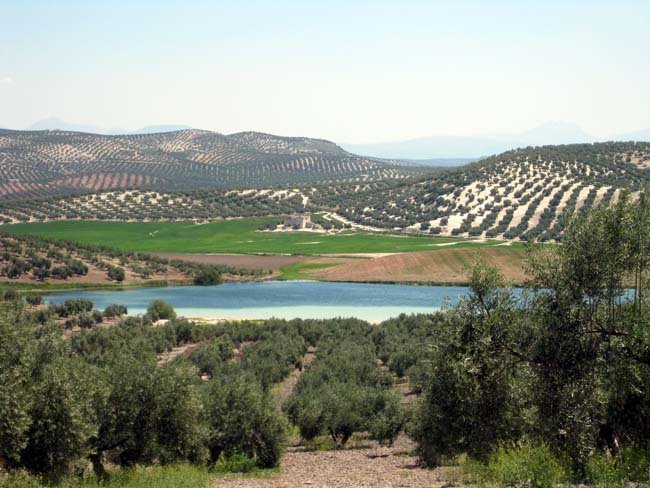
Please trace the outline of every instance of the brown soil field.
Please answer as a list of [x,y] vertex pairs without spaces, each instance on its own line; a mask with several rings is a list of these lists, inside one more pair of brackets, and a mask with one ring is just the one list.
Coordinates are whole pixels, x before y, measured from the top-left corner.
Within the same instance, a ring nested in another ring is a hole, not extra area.
[[351,260],[342,265],[312,271],[313,275],[320,279],[331,281],[346,281],[369,282],[379,281],[459,284],[467,282],[467,267],[471,265],[477,255],[483,257],[487,263],[497,267],[507,280],[520,284],[528,278],[523,268],[525,251],[519,248],[503,247],[472,249],[467,248],[453,249],[442,249],[433,251],[404,253],[370,259],[361,259]]
[[305,261],[307,258],[300,256],[255,255],[219,254],[199,254],[165,253],[151,253],[154,255],[169,259],[175,259],[204,264],[226,265],[238,268],[253,269],[276,269],[293,263]]
[[212,487],[216,488],[295,488],[307,486],[321,488],[401,487],[410,488],[450,486],[447,481],[449,474],[445,468],[432,470],[424,469],[418,466],[416,458],[412,454],[413,444],[406,436],[401,435],[392,447],[383,447],[372,441],[366,441],[357,447],[327,451],[289,451],[282,458],[280,472],[263,479],[248,478],[234,475],[230,478],[217,480]]

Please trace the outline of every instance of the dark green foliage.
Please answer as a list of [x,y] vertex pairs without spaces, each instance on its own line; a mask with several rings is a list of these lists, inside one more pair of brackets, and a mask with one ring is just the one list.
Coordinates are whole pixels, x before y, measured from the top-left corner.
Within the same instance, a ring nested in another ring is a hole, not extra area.
[[34,345],[31,339],[31,327],[20,306],[14,302],[0,302],[0,386],[0,443],[0,458],[4,459],[11,464],[18,463],[21,458],[21,453],[29,440],[28,431],[31,424],[30,410],[33,402],[33,392],[34,386],[30,378],[30,374],[34,359]]
[[511,393],[511,386],[517,379],[517,370],[511,367],[513,360],[503,352],[503,344],[508,340],[509,332],[504,324],[510,324],[516,313],[515,304],[509,291],[505,289],[496,271],[478,262],[471,273],[471,296],[462,302],[449,318],[446,327],[441,330],[433,355],[424,393],[412,422],[410,432],[417,442],[420,457],[428,465],[438,465],[444,456],[452,456],[466,452],[473,456],[482,457],[494,450],[500,442],[511,438],[517,432],[521,407]]
[[502,444],[514,444],[530,438],[545,444],[558,456],[573,461],[569,469],[581,478],[593,451],[606,448],[616,455],[622,448],[645,449],[650,445],[650,431],[647,420],[650,409],[650,327],[647,294],[647,275],[650,252],[650,212],[646,193],[641,193],[633,203],[623,195],[615,205],[596,209],[570,225],[563,245],[553,249],[532,248],[529,263],[535,289],[517,299],[504,287],[495,271],[483,266],[476,267],[472,276],[472,295],[449,315],[449,326],[442,330],[429,355],[430,369],[423,379],[424,393],[413,416],[410,431],[417,442],[419,455],[424,463],[436,466],[446,457],[465,452],[479,458],[486,458]]
[[242,374],[231,375],[216,377],[207,389],[206,410],[208,421],[208,446],[212,463],[217,462],[222,455],[230,456],[236,453],[242,453],[254,459],[259,467],[271,467],[278,464],[283,448],[286,425],[284,420],[278,412],[269,392],[264,392],[260,386]]
[[172,319],[176,317],[176,313],[174,310],[172,305],[162,300],[155,300],[148,306],[147,313],[151,316],[153,321],[164,319],[162,320],[167,320]]
[[128,313],[127,307],[122,305],[115,304],[111,304],[106,307],[103,312],[103,315],[108,318],[117,317],[124,315]]
[[66,300],[63,304],[59,305],[52,305],[51,307],[56,314],[60,317],[69,317],[69,316],[93,311],[92,310],[94,305],[92,301],[82,298],[76,299],[70,299]]
[[188,359],[192,363],[198,368],[200,373],[207,375],[212,378],[220,371],[226,361],[232,358],[235,347],[231,339],[227,335],[213,339],[207,343],[201,344],[196,350],[192,352]]
[[292,421],[298,426],[303,437],[309,440],[321,434],[327,434],[339,445],[344,445],[355,432],[369,431],[380,442],[392,443],[402,428],[404,416],[397,397],[390,389],[392,378],[377,368],[377,359],[370,335],[371,330],[364,324],[351,323],[347,330],[336,329],[320,340],[317,359],[302,375],[292,395],[283,407]]
[[125,280],[125,272],[124,268],[117,266],[113,266],[108,269],[108,273],[107,274],[109,279],[120,282]]
[[43,303],[43,297],[40,295],[25,295],[25,300],[29,305],[34,306],[42,305]]
[[90,441],[97,433],[97,422],[94,409],[93,400],[97,394],[98,384],[92,378],[88,367],[80,361],[71,361],[55,359],[52,363],[45,364],[39,372],[34,391],[35,398],[29,411],[31,424],[27,433],[28,441],[21,455],[24,466],[34,472],[43,473],[49,478],[55,480],[68,473],[77,460],[90,454]]
[[194,284],[202,286],[216,285],[222,282],[222,276],[221,272],[218,268],[214,267],[203,267],[194,277]]

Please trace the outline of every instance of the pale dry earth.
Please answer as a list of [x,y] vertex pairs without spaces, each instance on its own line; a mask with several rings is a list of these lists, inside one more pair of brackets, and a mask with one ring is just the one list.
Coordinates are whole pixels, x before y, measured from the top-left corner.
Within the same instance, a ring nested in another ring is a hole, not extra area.
[[419,467],[412,453],[414,445],[407,437],[401,435],[392,447],[382,447],[368,440],[366,448],[304,452],[287,452],[281,462],[280,472],[263,479],[248,478],[243,476],[234,476],[216,481],[213,488],[293,488],[306,487],[329,488],[367,488],[371,487],[392,488],[396,487],[411,488],[444,486],[445,482],[441,479],[442,473],[438,470],[430,470]]
[[153,255],[173,260],[175,259],[203,264],[220,265],[231,266],[236,268],[255,269],[276,269],[293,263],[305,261],[307,258],[300,256],[260,255],[226,254],[208,254],[196,253],[192,254],[174,253],[151,253]]
[[523,267],[525,251],[504,246],[476,249],[467,248],[455,249],[440,249],[433,251],[404,253],[370,259],[351,260],[343,265],[309,271],[315,278],[333,281],[373,282],[378,281],[449,283],[467,283],[467,269],[473,264],[477,256],[483,257],[489,264],[498,268],[505,279],[519,283],[528,279]]

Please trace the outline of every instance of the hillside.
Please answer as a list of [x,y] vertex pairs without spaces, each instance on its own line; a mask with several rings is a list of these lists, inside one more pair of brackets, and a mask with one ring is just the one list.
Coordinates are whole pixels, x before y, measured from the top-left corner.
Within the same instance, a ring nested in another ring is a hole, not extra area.
[[208,131],[190,129],[179,131],[149,134],[103,135],[65,131],[20,131],[0,130],[0,199],[13,199],[63,195],[113,189],[142,188],[162,190],[210,188],[247,188],[338,181],[364,181],[382,178],[400,178],[425,172],[423,168],[408,168],[350,154],[329,141],[305,138],[290,138],[252,132],[225,135]]
[[509,151],[457,170],[452,170],[416,182],[390,183],[386,182],[372,183],[345,189],[332,189],[312,197],[336,208],[339,215],[356,224],[381,228],[408,228],[442,235],[517,238],[537,237],[543,240],[556,239],[561,235],[564,221],[576,212],[584,211],[596,204],[615,200],[623,189],[637,190],[650,181],[650,143],[613,142],[526,148]]
[[[370,230],[402,230],[447,236],[517,239],[538,238],[542,240],[556,240],[561,237],[566,219],[597,204],[616,200],[624,189],[635,191],[650,181],[650,143],[601,143],[527,148],[510,151],[461,168],[450,169],[414,178],[357,179],[353,182],[341,180],[306,185],[297,180],[292,187],[283,189],[255,188],[244,190],[145,191],[121,190],[44,200],[27,200],[7,202],[0,205],[0,219],[6,223],[67,219],[104,220],[212,220],[220,218],[287,214],[295,212],[323,212],[328,219]],[[261,151],[281,157],[298,157],[306,151],[312,151],[309,159],[347,157],[336,155],[346,153],[332,143],[311,139],[285,138],[249,133],[220,136],[233,144],[251,146],[250,154]]]

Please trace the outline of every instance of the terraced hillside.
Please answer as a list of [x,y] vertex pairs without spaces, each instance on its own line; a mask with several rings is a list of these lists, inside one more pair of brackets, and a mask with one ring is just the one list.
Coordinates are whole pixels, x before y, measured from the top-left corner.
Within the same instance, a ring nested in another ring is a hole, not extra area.
[[[462,168],[438,172],[426,177],[397,180],[393,178],[359,181],[341,181],[276,189],[172,191],[115,191],[54,199],[13,201],[0,204],[0,220],[9,223],[64,219],[109,220],[212,220],[222,218],[288,214],[295,212],[322,212],[324,219],[337,223],[370,230],[401,230],[447,236],[468,236],[494,238],[555,240],[560,239],[566,219],[597,204],[617,200],[623,190],[635,191],[650,182],[650,143],[629,142],[537,147],[514,150]],[[273,137],[255,139],[264,151],[302,152],[312,140],[282,139],[275,146]],[[329,155],[340,150],[328,141],[315,141],[312,149]],[[253,136],[245,132],[228,137],[244,142]]]
[[629,142],[550,146],[513,150],[469,166],[415,182],[394,183],[380,182],[321,190],[310,196],[325,206],[333,207],[344,220],[360,225],[388,229],[411,229],[439,235],[493,237],[552,240],[560,237],[566,219],[597,204],[616,200],[624,189],[635,191],[650,182],[650,143]]
[[210,188],[250,188],[338,181],[366,181],[384,178],[398,179],[421,173],[424,169],[408,168],[350,154],[331,142],[317,139],[282,137],[252,132],[224,135],[214,132],[193,129],[156,134],[111,136],[62,131],[18,131],[0,130],[0,199],[32,198],[116,189],[141,188],[164,190]]
[[238,217],[252,217],[295,213],[310,208],[306,197],[296,190],[270,189],[260,190],[218,191],[166,192],[133,190],[113,191],[51,199],[27,200],[0,202],[0,223],[34,222],[52,220],[121,220],[125,221],[160,220],[194,220],[199,221]]

